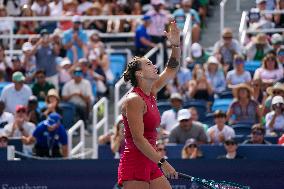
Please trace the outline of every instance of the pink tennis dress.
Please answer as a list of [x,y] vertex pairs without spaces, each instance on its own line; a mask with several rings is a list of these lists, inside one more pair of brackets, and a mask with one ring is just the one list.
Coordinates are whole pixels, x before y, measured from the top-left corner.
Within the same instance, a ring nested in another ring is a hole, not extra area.
[[[125,127],[125,148],[123,153],[121,157],[118,169],[118,183],[121,187],[124,181],[132,180],[149,182],[163,175],[162,171],[159,168],[156,163],[147,158],[135,145],[133,141],[128,122],[127,118],[123,115],[123,120]],[[144,100],[147,107],[147,112],[143,115],[144,129],[144,136],[155,149],[156,149],[157,132],[156,129],[160,124],[160,114],[157,107],[155,98],[152,94],[148,97],[140,88],[136,87],[131,91],[137,94]]]

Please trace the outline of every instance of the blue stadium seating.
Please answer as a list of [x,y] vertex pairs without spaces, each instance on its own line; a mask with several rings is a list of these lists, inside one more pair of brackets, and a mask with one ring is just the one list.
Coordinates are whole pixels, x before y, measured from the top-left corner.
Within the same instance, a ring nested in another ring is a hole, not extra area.
[[73,104],[69,103],[61,102],[63,103],[59,103],[59,107],[63,110],[63,117],[62,122],[66,129],[68,129],[72,127],[74,123],[75,110],[75,106]]
[[214,125],[215,124],[214,121],[214,114],[213,113],[210,113],[206,114],[206,115],[205,119],[202,120],[200,119],[201,122],[209,126],[210,127]]
[[160,115],[162,115],[164,111],[171,109],[171,107],[170,102],[166,101],[159,101],[157,104],[158,110],[159,108]]
[[1,147],[0,150],[0,161],[6,161],[7,159],[7,148],[5,148]]
[[234,99],[228,98],[230,99],[215,99],[211,109],[212,109],[212,111],[218,110],[222,110],[223,112],[227,112],[228,109],[233,100]]
[[233,97],[232,91],[231,90],[227,90],[225,91],[224,91],[218,94],[219,98],[222,99],[232,99]]
[[109,58],[110,64],[110,68],[114,76],[114,81],[109,83],[110,84],[115,84],[117,80],[119,80],[122,74],[125,69],[127,61],[126,56],[124,54],[120,54],[114,53],[116,54],[111,54]]
[[188,100],[184,102],[183,105],[184,108],[188,108],[192,107],[196,108],[197,111],[199,116],[199,120],[204,120],[206,116],[207,109],[207,105],[206,101],[202,100]]
[[231,126],[234,130],[237,136],[238,135],[248,135],[252,132],[251,131],[252,124],[248,123],[239,123],[237,124],[232,124]]
[[99,145],[98,150],[98,158],[101,159],[114,159],[114,155],[111,150],[110,145]]
[[253,75],[256,69],[260,67],[261,65],[261,61],[246,61],[244,65],[245,70],[248,71]]

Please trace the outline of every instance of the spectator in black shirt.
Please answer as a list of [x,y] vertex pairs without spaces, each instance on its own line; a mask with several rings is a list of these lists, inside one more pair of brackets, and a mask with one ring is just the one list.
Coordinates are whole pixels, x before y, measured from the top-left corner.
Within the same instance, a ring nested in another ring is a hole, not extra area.
[[265,132],[265,128],[263,127],[259,124],[255,124],[255,126],[254,124],[251,130],[251,139],[246,140],[242,143],[245,144],[271,144],[271,143],[265,140],[264,139]]
[[224,142],[224,146],[227,153],[224,155],[220,155],[222,156],[217,157],[217,159],[244,159],[244,157],[238,154],[237,151],[238,146],[236,141],[233,139],[228,139]]

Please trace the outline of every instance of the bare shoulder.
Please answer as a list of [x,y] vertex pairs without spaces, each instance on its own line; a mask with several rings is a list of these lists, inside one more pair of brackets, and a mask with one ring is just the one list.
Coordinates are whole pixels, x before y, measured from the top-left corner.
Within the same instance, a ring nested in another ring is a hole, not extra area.
[[142,98],[137,94],[133,92],[132,92],[128,94],[123,103],[122,106],[121,111],[122,109],[122,114],[126,116],[127,108],[129,112],[129,109],[134,110],[138,112],[139,111],[143,111],[144,113],[145,105],[145,104]]

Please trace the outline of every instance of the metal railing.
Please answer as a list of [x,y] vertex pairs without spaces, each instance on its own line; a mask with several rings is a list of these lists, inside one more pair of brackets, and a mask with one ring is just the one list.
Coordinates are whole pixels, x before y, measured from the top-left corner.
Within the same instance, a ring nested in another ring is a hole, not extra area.
[[[93,134],[92,138],[93,142],[93,152],[92,157],[93,159],[97,159],[98,157],[98,131],[103,125],[104,127],[104,134],[106,134],[108,130],[108,101],[106,97],[102,97],[93,107]],[[100,108],[103,107],[103,115],[97,115],[100,113],[99,108]],[[101,116],[103,117],[98,122],[98,117],[102,117]]]
[[[82,154],[84,154],[85,146],[85,126],[83,121],[81,120],[80,120],[68,130],[68,156],[70,159],[74,156],[72,155],[77,155],[75,154],[79,152],[77,151],[81,151]],[[80,128],[80,141],[73,149],[73,136]],[[83,159],[86,157],[82,156],[82,160]]]
[[[241,45],[244,45],[245,43],[246,38],[247,34],[265,33],[279,33],[284,32],[284,28],[278,28],[260,29],[251,29],[247,28],[246,17],[247,19],[248,13],[249,12],[243,11],[242,16],[240,23],[239,30],[239,38]],[[261,14],[284,14],[284,10],[264,10],[266,11],[261,11]]]
[[191,58],[191,52],[192,36],[192,19],[191,15],[187,15],[186,18],[184,26],[182,33],[183,37],[183,43],[182,48],[183,46],[182,59],[182,63],[184,67],[185,65],[185,61],[186,57],[190,56]]
[[[125,84],[124,79],[125,78],[121,78],[115,85],[114,96],[114,120],[117,118],[120,113],[119,110],[126,96],[131,90],[130,88],[120,99],[120,89],[123,84]],[[153,48],[146,54],[145,55],[146,58],[149,58],[154,54],[159,51],[159,52],[156,58],[157,58],[156,66],[159,68],[160,72],[161,73],[164,67],[163,61],[164,53],[163,49],[163,45],[160,43],[155,47]]]
[[227,0],[222,0],[222,2],[220,4],[220,38],[221,38],[224,27],[224,25],[225,19],[224,21],[225,17],[224,19],[225,13],[225,6],[227,2]]

